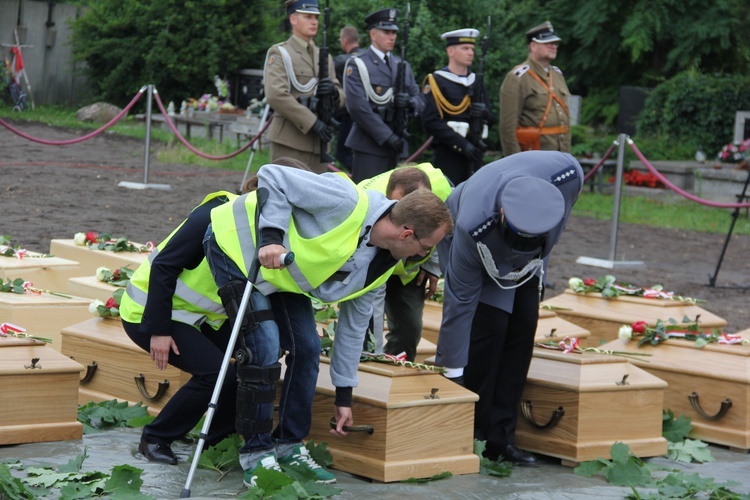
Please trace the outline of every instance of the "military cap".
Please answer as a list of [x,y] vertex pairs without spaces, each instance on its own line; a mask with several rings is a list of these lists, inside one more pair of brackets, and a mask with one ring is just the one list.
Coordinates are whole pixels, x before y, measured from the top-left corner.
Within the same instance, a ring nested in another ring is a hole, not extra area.
[[541,44],[562,41],[555,33],[552,25],[548,20],[540,25],[533,28],[526,32],[526,37],[529,42],[533,41]]
[[564,197],[558,188],[549,181],[535,177],[524,176],[513,179],[507,183],[500,195],[499,203],[504,215],[501,229],[503,238],[510,247],[522,251],[530,251],[543,247],[548,232],[554,228],[563,220],[565,209]]
[[461,44],[470,44],[475,45],[476,39],[479,35],[479,31],[475,29],[458,29],[460,30],[455,30],[444,33],[440,36],[446,41],[446,47]]
[[374,12],[365,17],[365,22],[367,29],[378,28],[384,30],[398,30],[398,27],[395,23],[399,12],[398,9],[392,8],[386,8]]
[[320,14],[318,0],[287,0],[285,4],[287,11],[287,15],[297,12],[297,13],[310,14]]

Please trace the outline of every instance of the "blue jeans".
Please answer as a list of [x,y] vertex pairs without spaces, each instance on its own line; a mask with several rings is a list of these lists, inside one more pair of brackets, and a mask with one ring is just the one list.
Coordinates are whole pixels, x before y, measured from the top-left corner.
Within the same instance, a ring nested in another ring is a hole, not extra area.
[[[254,310],[273,309],[276,320],[260,322],[260,327],[244,336],[246,344],[253,356],[253,365],[270,366],[279,359],[280,348],[288,352],[285,358],[286,367],[280,400],[278,424],[272,435],[264,433],[244,437],[246,442],[239,453],[251,453],[272,448],[274,444],[298,443],[309,434],[312,416],[312,403],[317,382],[321,344],[317,331],[311,300],[304,295],[286,292],[276,292],[267,297],[253,289],[251,300]],[[203,244],[209,266],[219,288],[231,281],[247,281],[246,277],[239,268],[219,247],[209,225]],[[272,419],[273,403],[260,403],[257,407],[255,420],[263,421]],[[262,385],[258,390],[269,390],[273,385]]]

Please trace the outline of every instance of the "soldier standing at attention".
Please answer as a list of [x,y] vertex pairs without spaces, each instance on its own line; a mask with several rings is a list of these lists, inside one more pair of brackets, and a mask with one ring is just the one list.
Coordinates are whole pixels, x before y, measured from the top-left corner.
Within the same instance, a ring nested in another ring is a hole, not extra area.
[[[337,55],[334,59],[335,72],[340,83],[344,81],[344,72],[347,61],[351,58],[360,55],[364,53],[364,49],[360,47],[360,36],[356,28],[348,25],[341,29],[339,42],[344,53]],[[341,124],[338,132],[335,156],[338,161],[351,173],[353,155],[351,149],[344,145],[352,126],[352,121],[346,109],[343,108],[339,111],[338,118]]]
[[441,34],[441,38],[445,39],[449,65],[427,76],[423,91],[426,97],[425,108],[422,120],[426,131],[433,136],[433,164],[437,167],[456,185],[466,180],[475,169],[474,165],[482,166],[483,154],[486,147],[480,140],[478,144],[474,144],[468,139],[471,114],[476,113],[484,125],[483,130],[478,136],[486,138],[487,125],[494,121],[487,100],[485,88],[476,88],[475,81],[476,75],[469,70],[474,60],[476,39],[479,33],[477,29],[461,29]]
[[568,105],[569,91],[561,70],[550,63],[556,58],[558,45],[561,40],[555,33],[551,23],[548,21],[527,32],[529,56],[523,64],[517,66],[506,75],[500,90],[500,137],[504,156],[528,150],[555,150],[570,153],[571,141]]
[[335,75],[333,60],[329,55],[328,78],[318,79],[319,48],[315,46],[314,39],[318,30],[320,13],[317,0],[287,0],[285,4],[293,35],[289,39],[273,46],[268,50],[264,71],[264,89],[268,103],[275,112],[267,134],[271,147],[270,152],[272,161],[280,157],[291,157],[309,165],[314,172],[320,173],[326,170],[321,163],[321,140],[330,141],[334,133],[332,128],[317,117],[317,107],[322,98],[334,94],[341,108],[344,104],[344,93]]
[[397,37],[397,9],[382,9],[368,15],[365,19],[372,45],[363,55],[351,59],[347,64],[344,83],[347,99],[347,108],[353,121],[353,126],[345,144],[354,151],[352,178],[356,183],[397,167],[398,159],[407,157],[408,145],[406,138],[394,133],[395,108],[402,109],[407,108],[412,117],[418,116],[424,108],[424,101],[421,96],[410,65],[404,61],[404,92],[396,92],[394,87],[401,58],[392,53]]

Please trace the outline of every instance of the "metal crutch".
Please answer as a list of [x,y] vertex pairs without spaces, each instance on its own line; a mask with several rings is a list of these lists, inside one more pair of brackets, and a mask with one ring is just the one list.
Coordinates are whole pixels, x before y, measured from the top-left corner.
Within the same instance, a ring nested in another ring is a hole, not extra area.
[[[261,245],[258,237],[254,256],[248,275],[248,280],[242,296],[236,319],[232,329],[228,345],[222,363],[218,377],[208,408],[200,436],[185,485],[179,498],[190,498],[190,485],[191,485],[213,417],[218,401],[224,380],[226,376],[234,347],[239,335],[241,324],[244,317],[259,270],[258,251]],[[255,226],[257,231],[260,212],[268,196],[268,190],[260,187],[257,191],[257,201],[255,217]],[[294,261],[294,254],[290,252],[281,256],[283,262],[286,267]]]

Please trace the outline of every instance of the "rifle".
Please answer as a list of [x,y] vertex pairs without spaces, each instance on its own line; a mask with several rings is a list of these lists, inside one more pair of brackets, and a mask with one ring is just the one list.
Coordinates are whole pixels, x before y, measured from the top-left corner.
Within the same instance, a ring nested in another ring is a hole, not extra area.
[[[317,116],[323,123],[336,129],[340,127],[340,123],[334,117],[336,111],[338,99],[337,93],[335,91],[331,95],[317,96],[318,100],[317,109]],[[322,44],[319,50],[319,63],[318,82],[329,78],[329,53],[327,41],[327,33],[330,22],[330,12],[329,1],[326,0],[326,6],[324,12],[324,19],[322,35]],[[320,139],[321,163],[331,163],[335,160],[328,152],[328,141]]]
[[[406,49],[408,41],[410,3],[407,1],[407,8],[404,23],[403,35],[401,47],[401,59],[398,64],[395,83],[393,88],[394,104],[394,108],[392,129],[395,134],[406,140],[410,135],[407,130],[410,112],[408,107],[400,107],[395,104],[395,97],[400,94],[408,92],[405,81],[406,75]],[[398,163],[399,153],[396,153],[396,162],[393,164]]]
[[[473,85],[472,98],[472,106],[475,102],[484,104],[483,63],[488,50],[489,42],[489,34],[491,22],[491,17],[487,16],[487,30],[482,41],[482,53],[479,62],[479,68]],[[487,150],[487,146],[482,139],[483,130],[485,125],[484,117],[470,113],[469,124],[469,130],[466,138],[470,143],[478,148],[483,152]],[[472,174],[482,166],[474,164],[470,166],[470,174]]]

